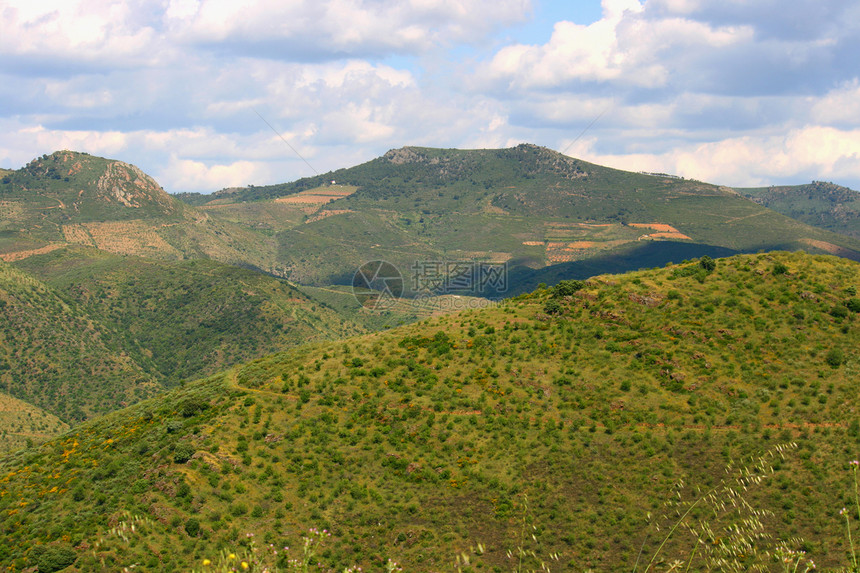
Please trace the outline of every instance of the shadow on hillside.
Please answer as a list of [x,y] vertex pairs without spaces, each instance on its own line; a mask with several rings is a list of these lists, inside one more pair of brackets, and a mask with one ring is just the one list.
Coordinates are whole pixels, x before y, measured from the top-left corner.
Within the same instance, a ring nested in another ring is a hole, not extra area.
[[[708,256],[715,258],[732,256],[740,252],[728,248],[696,243],[668,241],[653,241],[602,256],[536,269],[520,266],[509,269],[508,278],[508,290],[502,297],[509,297],[535,290],[541,282],[551,286],[562,280],[583,279],[602,274],[616,274],[642,269],[660,267],[672,262],[678,263],[684,260]],[[498,298],[499,294],[486,293],[487,298]]]

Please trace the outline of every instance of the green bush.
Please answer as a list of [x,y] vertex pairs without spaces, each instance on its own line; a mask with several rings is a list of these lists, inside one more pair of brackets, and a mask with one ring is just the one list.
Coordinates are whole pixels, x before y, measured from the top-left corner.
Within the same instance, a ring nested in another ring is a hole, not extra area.
[[838,368],[842,364],[844,360],[844,356],[843,352],[839,349],[831,349],[827,354],[825,358],[826,363],[833,368]]
[[179,410],[181,415],[186,418],[191,417],[202,411],[206,410],[210,406],[207,402],[199,398],[188,398],[180,406]]
[[700,267],[708,272],[710,272],[716,269],[716,262],[709,256],[706,255],[700,258],[699,263]]
[[173,458],[175,463],[180,464],[186,463],[194,454],[196,450],[194,448],[189,442],[181,442],[174,448],[174,456]]
[[560,314],[562,309],[560,303],[554,299],[550,299],[545,303],[544,308],[544,312],[548,314]]
[[192,517],[187,520],[184,527],[187,534],[191,537],[196,537],[199,533],[200,529],[200,525],[197,519]]
[[37,567],[40,573],[50,573],[62,570],[72,565],[77,559],[77,554],[71,547],[65,546],[38,546],[33,548],[30,554],[30,562]]
[[562,280],[552,288],[552,296],[555,298],[559,298],[572,295],[585,287],[585,282],[580,280]]

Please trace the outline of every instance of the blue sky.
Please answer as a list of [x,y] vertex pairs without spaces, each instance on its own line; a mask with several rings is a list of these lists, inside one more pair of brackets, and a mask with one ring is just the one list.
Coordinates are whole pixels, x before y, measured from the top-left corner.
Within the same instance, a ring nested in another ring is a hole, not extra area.
[[469,148],[506,147],[529,141],[590,161],[624,169],[667,172],[726,185],[745,186],[827,180],[860,189],[860,5],[854,0],[756,0],[631,0],[575,1],[519,0],[256,0],[240,3],[217,0],[0,0],[0,167],[17,168],[36,156],[59,149],[73,149],[132,162],[151,174],[169,191],[209,192],[231,186],[282,182],[363,162],[402,145]]

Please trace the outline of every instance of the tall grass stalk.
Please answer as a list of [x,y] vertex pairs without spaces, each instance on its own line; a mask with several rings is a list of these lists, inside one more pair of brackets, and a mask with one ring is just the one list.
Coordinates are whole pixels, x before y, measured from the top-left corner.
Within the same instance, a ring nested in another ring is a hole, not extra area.
[[[703,569],[717,569],[728,571],[767,570],[762,561],[776,554],[764,548],[771,537],[766,531],[762,519],[771,513],[755,509],[746,499],[749,488],[758,485],[774,472],[772,462],[775,457],[783,458],[786,451],[798,447],[794,442],[775,446],[753,461],[734,470],[731,463],[725,470],[730,477],[725,477],[714,487],[693,500],[673,502],[680,506],[670,528],[652,555],[643,573],[648,573],[656,568],[669,541],[678,534],[679,530],[685,530],[692,536],[694,545],[687,559],[674,561],[670,566],[671,571],[680,569],[686,560],[686,571],[691,570],[694,561],[701,560]],[[697,507],[706,507],[712,517],[712,522],[703,518],[689,519]],[[639,558],[632,571],[637,572]],[[684,487],[683,481],[678,484],[679,490]]]

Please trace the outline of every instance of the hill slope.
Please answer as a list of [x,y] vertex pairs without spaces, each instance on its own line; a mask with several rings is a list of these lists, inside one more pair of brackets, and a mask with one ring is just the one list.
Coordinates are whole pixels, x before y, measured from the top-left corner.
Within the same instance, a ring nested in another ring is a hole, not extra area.
[[316,284],[331,282],[345,284],[363,261],[382,258],[396,265],[406,277],[416,261],[477,261],[529,268],[609,256],[647,241],[673,241],[698,246],[701,254],[717,248],[749,252],[782,248],[827,252],[860,260],[860,241],[814,228],[751,202],[732,189],[691,180],[626,172],[587,163],[532,144],[507,149],[461,150],[408,147],[395,150],[362,165],[282,185],[226,190],[197,208],[215,217],[278,234],[278,261],[297,282]]
[[[601,277],[527,295],[495,308],[450,315],[364,337],[304,347],[253,362],[79,427],[64,437],[0,461],[0,560],[22,568],[39,560],[38,545],[66,551],[77,561],[69,571],[113,571],[132,566],[149,570],[182,571],[225,548],[244,554],[254,541],[258,558],[270,563],[302,555],[294,549],[273,555],[270,548],[298,547],[309,526],[332,532],[313,557],[325,569],[339,570],[352,563],[379,570],[389,556],[415,572],[448,569],[456,556],[481,542],[486,549],[470,558],[475,567],[510,569],[505,550],[533,549],[541,558],[558,551],[560,569],[632,570],[639,553],[649,560],[680,510],[686,520],[653,561],[663,571],[673,559],[694,559],[690,570],[705,570],[721,558],[746,571],[758,563],[770,567],[777,542],[806,550],[821,568],[844,566],[849,558],[843,519],[832,508],[850,506],[850,465],[860,447],[857,381],[860,264],[832,257],[779,253],[700,261],[662,269]],[[726,466],[751,468],[738,483]],[[538,568],[528,556],[523,566]]]
[[146,373],[119,347],[118,340],[77,305],[68,302],[55,291],[32,276],[0,262],[0,390],[55,414],[67,421],[77,420],[114,410],[151,395],[159,388],[152,377]]
[[69,425],[44,410],[4,393],[0,391],[0,456],[10,452],[56,436],[69,430]]
[[764,206],[805,223],[846,235],[860,238],[860,192],[826,182],[814,182],[806,185],[786,186],[773,186],[765,188],[751,188],[737,189],[743,195]]
[[[477,271],[517,270],[512,277],[551,265],[597,259],[630,260],[624,254],[647,242],[672,242],[691,246],[694,257],[717,252],[750,252],[775,249],[801,249],[860,259],[860,240],[812,227],[749,201],[732,189],[689,180],[620,171],[580,161],[532,144],[507,149],[487,150],[452,150],[410,147],[393,150],[365,164],[282,185],[225,190],[204,201],[199,196],[185,195],[188,205],[165,193],[152,179],[133,165],[64,150],[46,155],[0,178],[0,257],[10,262],[76,243],[112,252],[170,260],[206,258],[257,269],[313,286],[350,283],[361,263],[384,259],[399,269],[409,287],[448,282],[451,294],[501,296],[506,289],[477,283],[465,289],[455,270],[436,277],[414,276],[413,268],[444,268],[446,263],[469,262]],[[666,263],[678,248],[668,247],[656,264]],[[611,266],[601,270],[628,270]]]
[[283,280],[208,260],[164,261],[118,256],[88,248],[68,247],[18,261],[16,265],[38,277],[108,330],[121,345],[122,351],[162,385],[176,385],[180,380],[199,378],[240,362],[311,341],[335,339],[364,332],[361,328],[341,318],[332,310],[315,302]]
[[166,193],[153,179],[134,166],[122,162],[70,151],[60,151],[34,159],[26,166],[0,178],[0,257],[8,261],[46,252],[70,243],[92,246],[111,252],[173,260],[187,258],[211,258],[225,262],[263,267],[271,261],[275,245],[264,236],[224,223],[214,221]]

